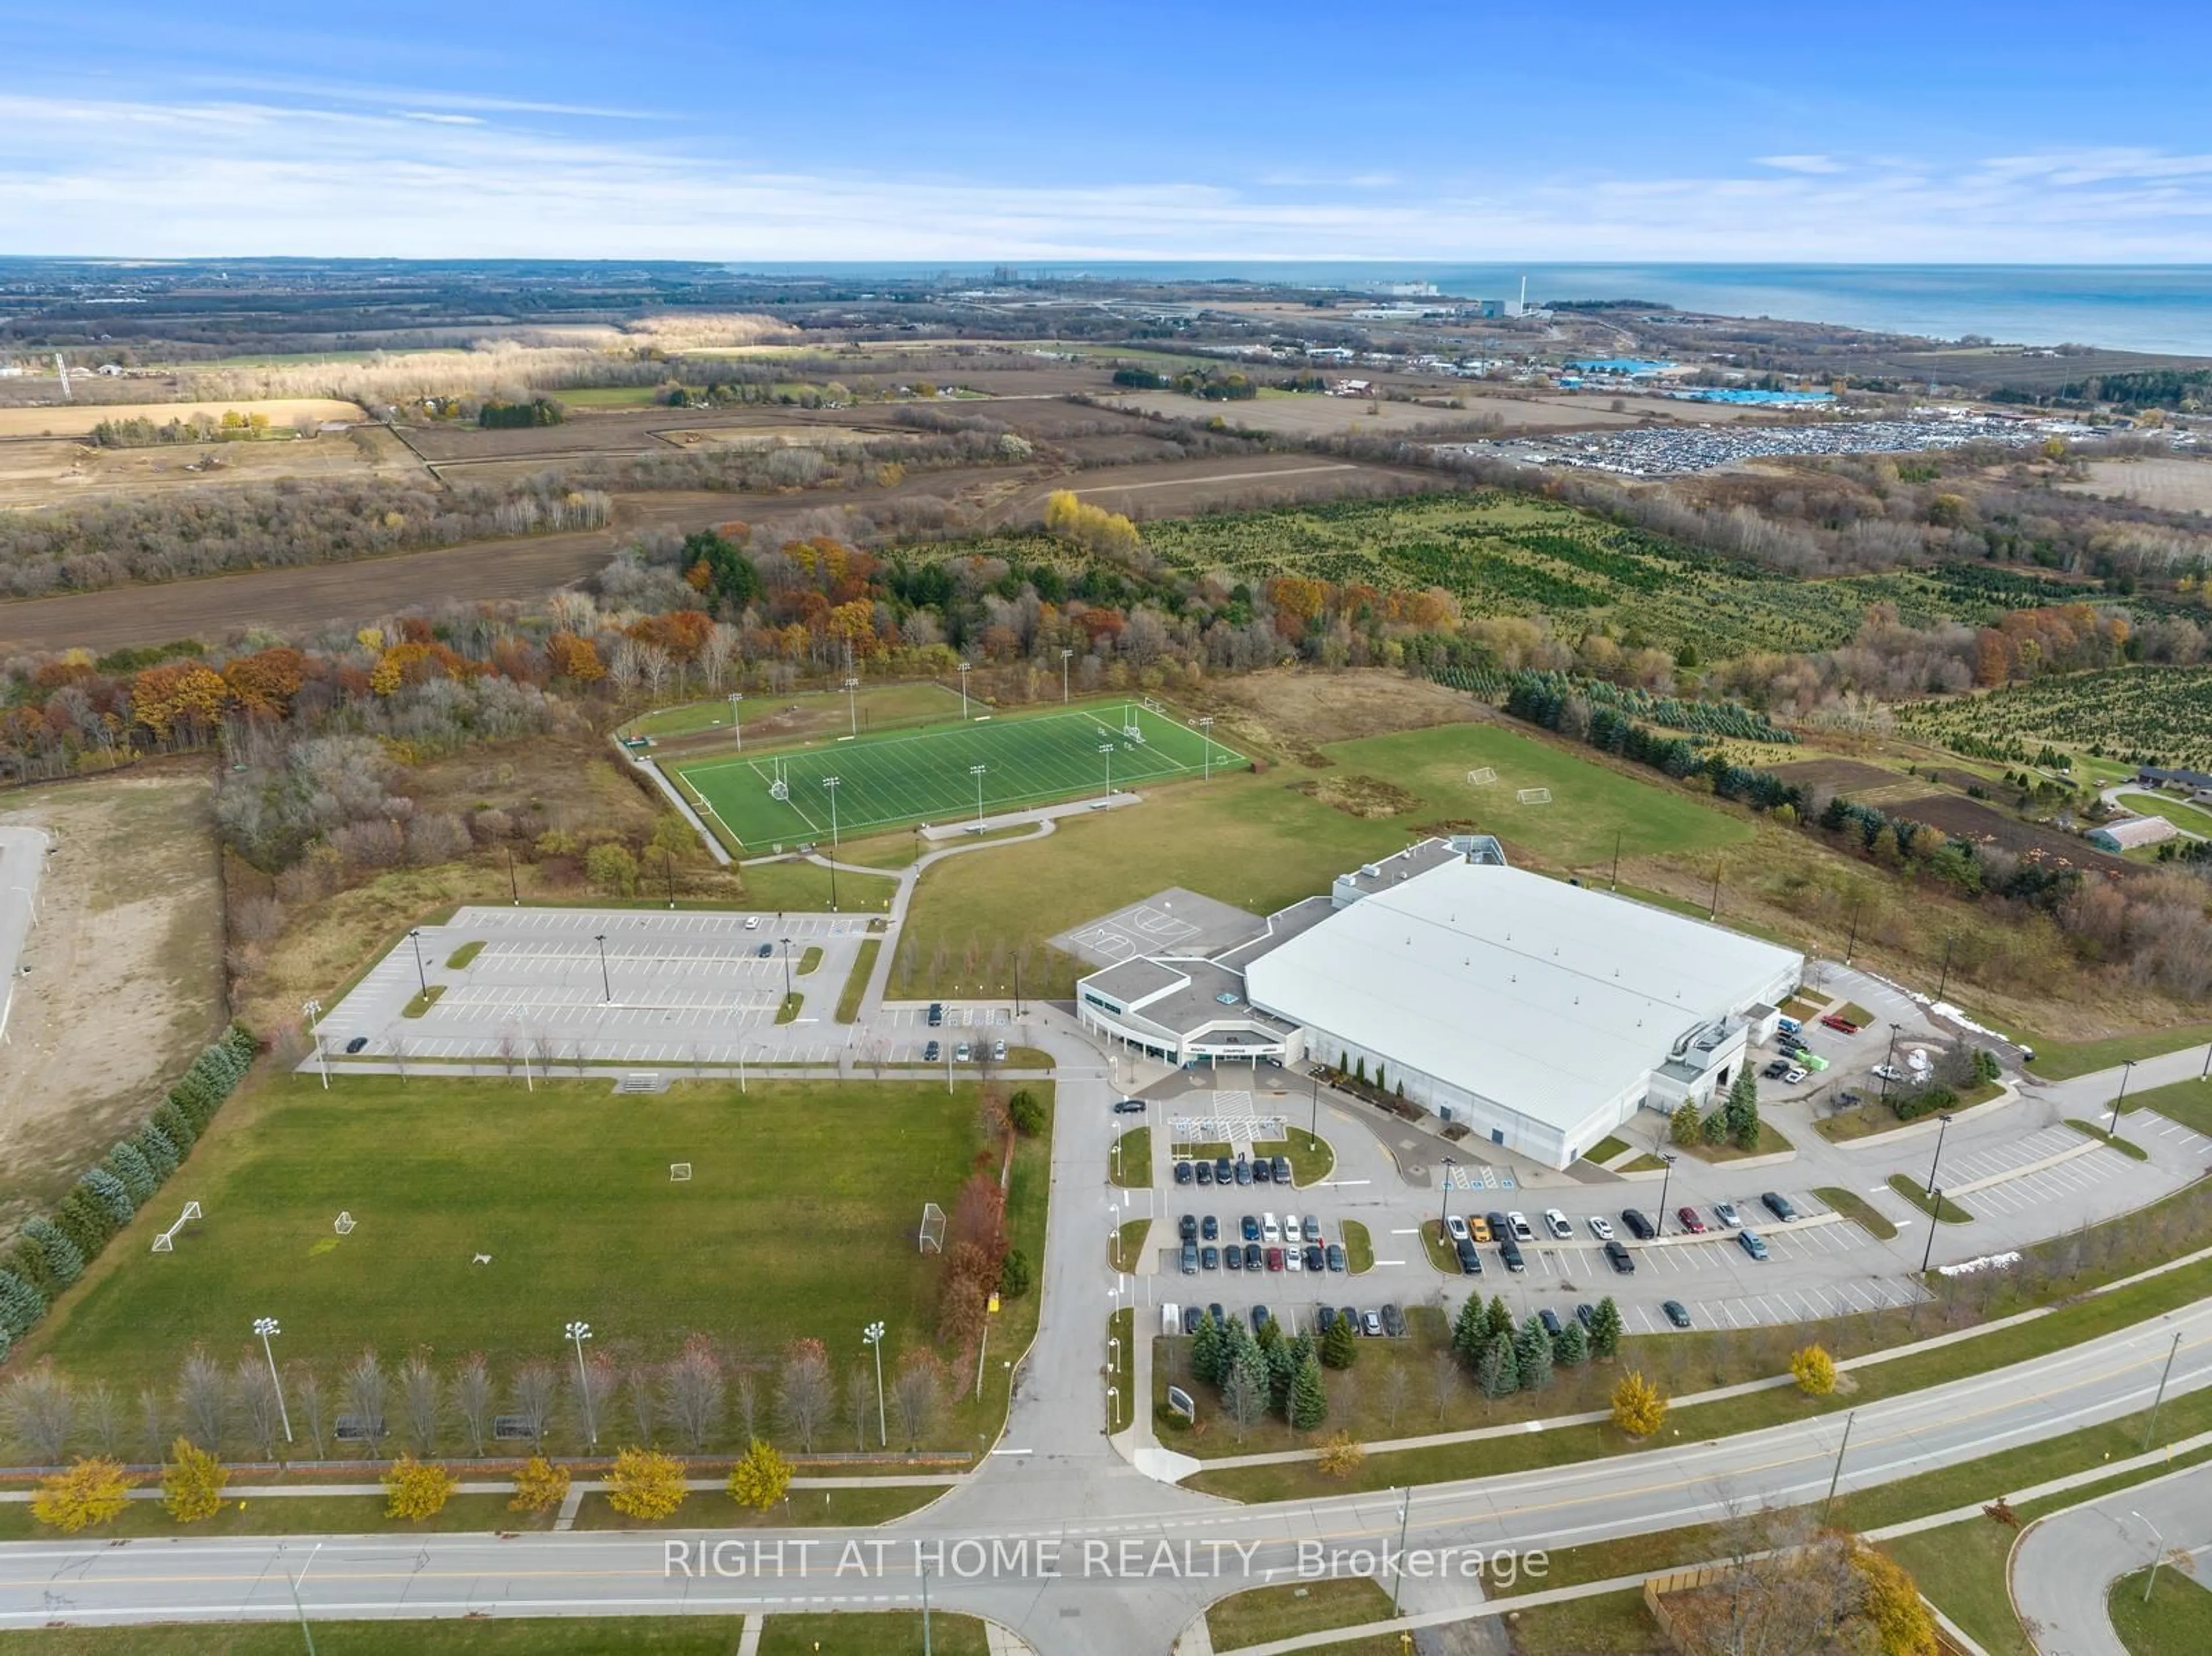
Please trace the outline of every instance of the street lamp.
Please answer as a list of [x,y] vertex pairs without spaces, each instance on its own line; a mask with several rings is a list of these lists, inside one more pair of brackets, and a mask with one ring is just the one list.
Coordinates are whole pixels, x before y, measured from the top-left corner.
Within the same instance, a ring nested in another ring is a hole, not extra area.
[[594,940],[598,946],[603,977],[603,992],[605,1004],[611,1004],[611,981],[605,952],[606,937],[605,934],[595,934]]
[[977,828],[980,832],[984,825],[983,803],[984,779],[988,768],[987,764],[978,763],[969,766],[969,773],[976,779],[977,803]]
[[2126,1059],[2122,1062],[2124,1071],[2122,1083],[2113,1102],[2111,1124],[2108,1129],[2108,1137],[2116,1137],[2118,1116],[2133,1067],[2137,1060]]
[[840,776],[824,776],[821,782],[829,795],[832,816],[833,839],[833,852],[830,865],[833,913],[840,911],[836,893],[837,852],[840,841],[836,791],[842,783]]
[[2142,1603],[2148,1604],[2154,1587],[2156,1575],[2165,1551],[2162,1532],[2137,1510],[2130,1509],[2130,1514],[2144,1526],[2154,1538],[2154,1550],[2149,1574],[2146,1582]]
[[597,1446],[596,1427],[592,1404],[588,1376],[586,1368],[583,1350],[584,1343],[592,1338],[592,1330],[587,1323],[573,1319],[566,1325],[565,1332],[574,1346],[579,1370],[580,1392],[585,1409],[589,1443],[594,1450]]
[[1063,705],[1069,701],[1068,664],[1073,652],[1072,648],[1063,647],[1059,651],[1063,670]]
[[1410,1486],[1401,1495],[1398,1514],[1401,1520],[1401,1532],[1397,1568],[1394,1571],[1391,1616],[1395,1618],[1400,1612],[1400,1596],[1402,1586],[1403,1565],[1410,1512],[1411,1492]]
[[885,1324],[879,1320],[867,1325],[863,1333],[864,1342],[872,1349],[874,1356],[879,1420],[879,1447],[887,1447],[887,1424],[884,1408],[881,1356],[881,1343],[885,1332]]
[[414,946],[414,952],[418,968],[418,985],[422,994],[427,998],[428,984],[420,943],[421,928],[413,928],[408,934]]
[[1929,1174],[1924,1187],[1927,1193],[1932,1197],[1936,1192],[1937,1174],[1940,1168],[1940,1157],[1945,1135],[1954,1118],[1952,1114],[1947,1112],[1939,1113],[1939,1136]]
[[1937,1216],[1943,1201],[1941,1186],[1931,1186],[1929,1190],[1930,1204],[1928,1239],[1923,1249],[1923,1258],[1921,1271],[1923,1277],[1928,1271],[1932,1256],[1932,1245],[1938,1226]]
[[1210,731],[1216,720],[1211,716],[1199,718],[1195,722],[1201,733],[1203,747],[1202,770],[1202,779],[1210,780],[1211,738]]
[[957,664],[960,679],[963,711],[962,716],[964,722],[969,715],[968,688],[968,676],[971,670],[971,664],[963,658]]
[[1667,1214],[1667,1195],[1672,1168],[1678,1158],[1674,1152],[1661,1151],[1658,1155],[1664,1164],[1662,1192],[1656,1219],[1656,1235],[1663,1236]]
[[1099,743],[1097,749],[1105,759],[1105,784],[1107,795],[1110,799],[1114,791],[1111,778],[1111,760],[1115,746],[1111,743]]
[[1445,1155],[1441,1160],[1442,1172],[1440,1177],[1442,1190],[1439,1222],[1440,1228],[1440,1238],[1448,1236],[1448,1219],[1450,1169],[1457,1165],[1455,1158]]
[[793,992],[792,983],[790,951],[793,940],[787,937],[781,940],[783,951],[784,974],[786,980],[786,997],[787,1001]]
[[737,750],[742,752],[742,733],[739,719],[739,704],[743,699],[743,693],[732,692],[728,695],[727,699],[731,710],[731,719]]
[[255,1319],[252,1328],[264,1344],[264,1355],[280,1407],[280,1416],[288,1444],[294,1441],[284,1398],[270,1344],[272,1338],[282,1332],[276,1319],[264,1317]]
[[319,999],[312,998],[303,1003],[302,1010],[308,1031],[314,1041],[324,1089],[327,1090],[330,1085],[326,1048],[316,1022],[323,1009]]

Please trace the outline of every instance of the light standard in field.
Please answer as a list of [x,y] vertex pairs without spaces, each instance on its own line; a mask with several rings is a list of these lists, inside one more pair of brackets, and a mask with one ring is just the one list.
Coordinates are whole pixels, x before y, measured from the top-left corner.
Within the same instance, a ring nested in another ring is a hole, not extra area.
[[284,1398],[270,1344],[272,1338],[282,1332],[276,1319],[264,1317],[255,1319],[252,1331],[261,1338],[271,1380],[279,1403],[281,1420],[288,1444],[294,1441]]
[[879,1420],[879,1447],[887,1447],[887,1423],[884,1408],[881,1356],[881,1343],[885,1332],[885,1324],[879,1320],[867,1325],[863,1333],[864,1342],[871,1347],[874,1356]]
[[1066,705],[1069,701],[1068,664],[1073,653],[1072,648],[1063,647],[1059,651],[1063,670],[1063,704]]
[[2116,1137],[2118,1116],[2136,1060],[2126,1059],[2123,1061],[2124,1072],[2120,1087],[2113,1102],[2111,1123],[2108,1128],[2108,1137]]
[[971,670],[971,664],[963,658],[957,664],[960,679],[963,711],[962,715],[963,721],[969,718],[968,676]]
[[1927,1193],[1932,1198],[1936,1189],[1936,1180],[1940,1167],[1940,1158],[1945,1136],[1954,1118],[1950,1112],[1939,1113],[1939,1131],[1938,1140],[1931,1163],[1931,1170],[1924,1186]]
[[1114,791],[1111,778],[1111,760],[1115,746],[1110,743],[1098,744],[1097,750],[1103,755],[1105,762],[1105,782],[1107,797],[1110,798]]
[[743,693],[732,692],[728,695],[727,699],[731,711],[731,721],[737,750],[742,752],[742,734],[740,724],[739,704],[743,699]]
[[1210,780],[1211,738],[1210,731],[1215,721],[1212,715],[1198,719],[1195,723],[1201,733],[1203,747],[1202,772],[1202,779]]
[[584,1343],[592,1338],[592,1331],[588,1324],[579,1320],[572,1320],[566,1325],[565,1333],[574,1346],[579,1371],[580,1392],[585,1409],[589,1444],[595,1450],[597,1444],[596,1426],[592,1410],[588,1376],[584,1358]]
[[312,998],[303,1003],[302,1010],[308,1032],[313,1040],[324,1089],[327,1090],[330,1085],[326,1048],[317,1023],[322,1010],[319,1000]]
[[604,1004],[611,1004],[611,975],[609,972],[605,949],[606,934],[595,934],[594,940],[598,947],[599,960],[602,968]]
[[984,788],[984,779],[988,768],[987,764],[979,763],[969,766],[969,773],[976,779],[977,814],[977,828],[980,833],[984,825],[983,792]]
[[421,931],[420,927],[411,929],[408,934],[413,944],[415,956],[418,968],[418,986],[423,996],[427,998],[428,985],[420,943]]
[[1672,1168],[1677,1159],[1675,1153],[1662,1151],[1659,1156],[1664,1165],[1661,1200],[1658,1205],[1656,1234],[1663,1237],[1667,1215],[1667,1195]]
[[789,937],[781,939],[783,954],[784,974],[786,981],[786,998],[787,1001],[793,993],[792,984],[790,951],[793,941]]
[[822,779],[822,783],[830,798],[832,817],[833,841],[833,853],[830,862],[830,869],[833,913],[839,912],[836,888],[836,867],[839,835],[836,790],[842,786],[842,778],[838,776],[826,776]]
[[848,713],[852,734],[857,737],[857,713],[856,693],[860,682],[857,676],[848,676],[843,680],[843,687],[848,696]]

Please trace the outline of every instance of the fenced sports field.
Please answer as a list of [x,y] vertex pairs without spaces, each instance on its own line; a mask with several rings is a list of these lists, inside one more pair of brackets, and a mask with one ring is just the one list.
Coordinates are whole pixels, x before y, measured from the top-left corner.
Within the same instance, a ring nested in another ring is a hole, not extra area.
[[673,767],[675,773],[744,850],[830,839],[833,828],[830,779],[836,778],[836,826],[840,837],[853,837],[908,824],[973,819],[981,809],[983,815],[1106,791],[1109,777],[1115,790],[1243,763],[1241,755],[1158,710],[1133,700],[1036,716],[975,720],[956,726],[850,740],[776,753],[720,758]]

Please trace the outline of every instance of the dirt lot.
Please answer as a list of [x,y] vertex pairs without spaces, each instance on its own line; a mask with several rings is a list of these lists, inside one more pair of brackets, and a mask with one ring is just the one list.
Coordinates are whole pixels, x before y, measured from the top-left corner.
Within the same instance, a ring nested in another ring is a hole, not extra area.
[[2061,486],[2066,492],[2124,500],[2144,506],[2172,511],[2212,513],[2212,457],[2199,458],[2165,458],[2097,461],[2089,463],[2090,481]]
[[1329,461],[1303,454],[1236,456],[1092,470],[1036,482],[1012,493],[994,509],[994,520],[1002,525],[1032,522],[1040,518],[1047,495],[1058,489],[1069,489],[1094,504],[1143,519],[1334,497],[1346,493],[1437,490],[1452,486],[1445,475],[1358,462]]
[[50,1204],[125,1130],[149,1111],[198,1048],[222,1028],[222,903],[209,810],[212,790],[204,771],[146,767],[106,778],[0,795],[0,820],[43,827],[58,841],[39,891],[39,922],[24,957],[29,974],[19,980],[0,1083],[0,1235],[36,1207]]
[[425,468],[388,431],[367,424],[347,434],[325,434],[307,440],[159,446],[124,449],[96,448],[70,438],[0,440],[0,507],[37,508],[91,495],[112,494],[145,494],[232,482],[258,482],[298,477],[314,480],[353,479],[374,476],[423,476]]
[[272,425],[287,428],[303,415],[319,421],[361,422],[368,416],[353,403],[322,398],[279,398],[210,403],[173,403],[100,404],[88,402],[34,407],[0,408],[0,437],[88,435],[94,425],[105,420],[147,419],[159,425],[197,413],[218,416],[234,409],[242,415],[264,413]]
[[1768,773],[1784,781],[1802,787],[1823,786],[1846,795],[1890,786],[1900,779],[1895,773],[1848,759],[1826,758],[1797,761],[1765,767]]
[[1883,805],[1889,815],[1926,823],[1966,839],[1993,842],[2016,852],[2039,851],[2059,864],[2123,876],[2136,876],[2146,871],[2140,866],[2096,850],[2078,837],[2014,819],[1976,801],[1952,795],[1929,794]]
[[1262,397],[1246,402],[1213,403],[1167,391],[1127,395],[1115,399],[1113,407],[1188,422],[1206,422],[1218,417],[1232,427],[1306,436],[1381,433],[1411,434],[1427,429],[1457,432],[1490,409],[1486,402],[1463,411],[1406,402],[1370,403],[1364,397],[1310,394]]

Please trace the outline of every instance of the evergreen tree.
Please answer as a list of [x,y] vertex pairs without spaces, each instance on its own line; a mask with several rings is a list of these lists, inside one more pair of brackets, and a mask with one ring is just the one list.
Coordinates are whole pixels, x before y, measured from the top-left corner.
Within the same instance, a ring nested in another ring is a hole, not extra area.
[[1330,1327],[1322,1344],[1320,1353],[1321,1361],[1326,1367],[1335,1369],[1346,1369],[1353,1366],[1358,1356],[1358,1344],[1347,1319],[1339,1318]]
[[1265,1348],[1270,1405],[1287,1418],[1290,1392],[1298,1369],[1310,1349],[1302,1338],[1280,1340]]
[[1553,1354],[1550,1338],[1540,1320],[1532,1317],[1522,1326],[1514,1344],[1522,1390],[1539,1391],[1549,1383],[1553,1367]]
[[1717,1145],[1724,1142],[1728,1135],[1725,1107],[1704,1119],[1701,1128],[1701,1137],[1706,1145]]
[[1565,1323],[1561,1335],[1553,1342],[1553,1356],[1557,1364],[1563,1367],[1579,1367],[1589,1360],[1589,1350],[1587,1333],[1578,1319],[1569,1319]]
[[1601,1300],[1595,1308],[1589,1339],[1589,1350],[1594,1356],[1608,1359],[1616,1355],[1622,1332],[1622,1320],[1616,1302],[1609,1295]]
[[1479,1295],[1469,1295],[1455,1322],[1452,1337],[1452,1349],[1463,1362],[1472,1364],[1478,1361],[1482,1349],[1489,1338],[1491,1331],[1482,1300]]
[[1693,1101],[1686,1100],[1675,1111],[1670,1119],[1669,1137],[1675,1144],[1686,1146],[1698,1143],[1702,1125],[1698,1107]]
[[1322,1425],[1328,1416],[1328,1400],[1320,1364],[1309,1349],[1297,1367],[1288,1396],[1287,1416],[1291,1424],[1298,1430],[1311,1431]]
[[1518,1389],[1520,1383],[1518,1365],[1512,1339],[1505,1335],[1492,1336],[1483,1350],[1476,1368],[1477,1384],[1486,1398],[1492,1399]]
[[1207,1385],[1218,1385],[1223,1373],[1224,1340],[1220,1327],[1209,1314],[1201,1316],[1193,1339],[1190,1354],[1193,1375],[1198,1381]]
[[1734,1080],[1724,1110],[1728,1138],[1737,1148],[1747,1151],[1755,1147],[1759,1136],[1759,1117],[1756,1078],[1747,1064]]
[[1492,1337],[1511,1335],[1515,1326],[1511,1314],[1500,1295],[1492,1295],[1487,1312],[1488,1331]]
[[12,1269],[0,1268],[0,1338],[19,1338],[27,1332],[45,1313],[47,1303],[46,1295],[29,1279]]
[[155,1193],[159,1181],[138,1146],[127,1138],[117,1143],[111,1150],[104,1164],[122,1183],[134,1206],[142,1206]]

